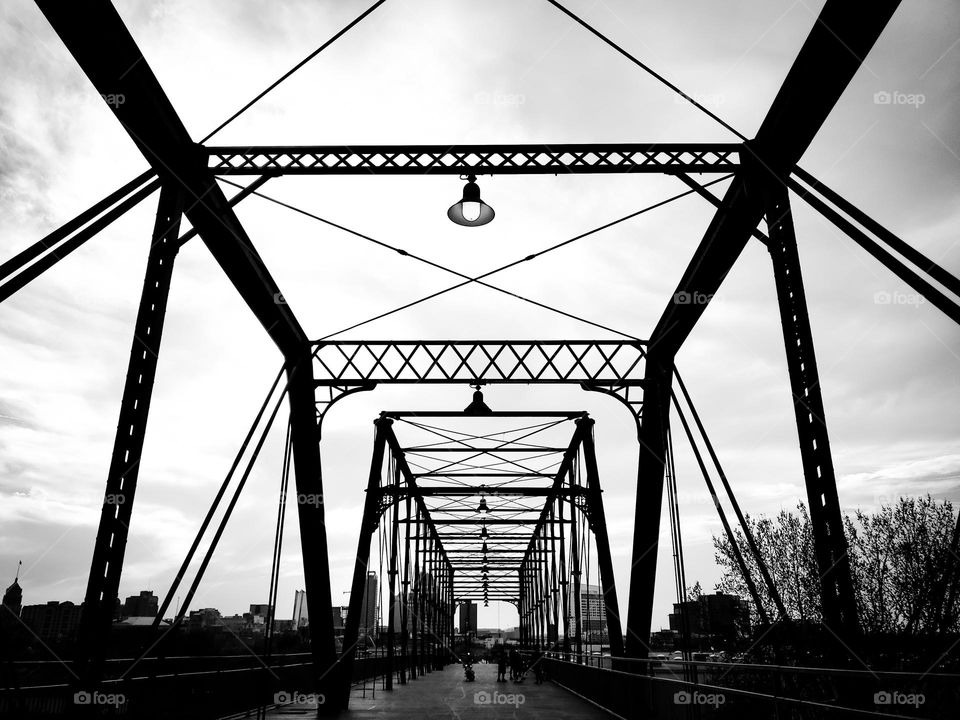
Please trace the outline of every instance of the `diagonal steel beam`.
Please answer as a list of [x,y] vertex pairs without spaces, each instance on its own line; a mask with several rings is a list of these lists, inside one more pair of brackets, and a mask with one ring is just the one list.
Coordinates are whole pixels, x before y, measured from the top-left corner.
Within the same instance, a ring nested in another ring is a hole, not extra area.
[[900,0],[827,0],[777,95],[754,140],[746,143],[741,156],[741,165],[650,338],[645,369],[645,408],[640,430],[641,443],[627,630],[627,654],[632,657],[645,656],[651,628],[664,468],[669,422],[669,396],[675,357],[764,216],[767,207],[765,192],[772,184],[784,184],[899,5]]
[[193,141],[118,13],[108,0],[92,0],[82,3],[64,3],[53,0],[37,0],[37,5],[137,146],[162,180],[174,182],[183,188],[185,196],[184,212],[214,257],[273,340],[286,355],[307,341],[306,336],[292,312],[282,300],[282,295],[211,172],[206,169],[206,154]]
[[[778,176],[790,171],[801,158],[899,5],[901,0],[879,0],[852,2],[848,0],[828,0],[799,53],[754,140],[747,144],[741,159],[741,167],[724,197],[699,246],[650,338],[649,346],[660,345],[665,354],[674,355],[692,330],[762,219],[764,208],[760,195],[747,186],[748,165],[763,162]],[[702,302],[690,302],[691,298],[703,298]]]

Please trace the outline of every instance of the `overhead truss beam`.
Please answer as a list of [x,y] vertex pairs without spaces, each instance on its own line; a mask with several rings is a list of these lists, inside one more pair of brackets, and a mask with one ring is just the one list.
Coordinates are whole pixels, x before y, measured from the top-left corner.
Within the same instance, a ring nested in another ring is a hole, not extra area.
[[267,172],[296,175],[311,175],[566,174],[653,173],[728,173],[738,168],[741,145],[736,143],[622,143],[615,144],[430,145],[316,146],[238,146],[206,148],[207,168],[216,175],[247,175]]
[[637,341],[367,341],[342,342],[322,341],[315,344],[315,375],[318,385],[344,385],[370,383],[442,383],[459,382],[508,383],[548,383],[642,385],[644,343]]

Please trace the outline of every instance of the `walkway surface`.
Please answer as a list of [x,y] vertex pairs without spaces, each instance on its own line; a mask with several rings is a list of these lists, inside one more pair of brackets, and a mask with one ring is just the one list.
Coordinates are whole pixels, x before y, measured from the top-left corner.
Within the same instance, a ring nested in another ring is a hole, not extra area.
[[[441,671],[435,671],[389,691],[382,690],[379,683],[373,692],[368,684],[365,692],[360,685],[351,693],[350,712],[340,716],[356,720],[392,719],[403,720],[428,720],[452,718],[458,720],[496,720],[521,718],[532,720],[609,720],[611,716],[587,702],[548,682],[536,686],[530,673],[522,683],[496,683],[496,665],[476,664],[476,682],[464,682],[462,666],[452,665]],[[315,711],[290,706],[267,713],[268,720],[279,720],[315,716]]]

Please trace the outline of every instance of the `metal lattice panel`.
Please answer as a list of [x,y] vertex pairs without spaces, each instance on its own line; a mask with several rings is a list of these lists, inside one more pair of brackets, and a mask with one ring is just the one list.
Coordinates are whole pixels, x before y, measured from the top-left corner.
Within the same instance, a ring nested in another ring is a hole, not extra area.
[[374,382],[401,383],[581,383],[620,385],[640,385],[643,377],[643,344],[638,342],[596,341],[567,341],[545,342],[521,341],[443,341],[318,342],[314,354],[314,374],[318,385],[345,385]]
[[725,173],[734,171],[739,165],[740,144],[682,144],[592,144],[421,146],[243,146],[207,148],[209,169],[219,175],[254,174],[263,173],[309,175],[378,174],[391,175],[429,174],[477,174],[644,173]]

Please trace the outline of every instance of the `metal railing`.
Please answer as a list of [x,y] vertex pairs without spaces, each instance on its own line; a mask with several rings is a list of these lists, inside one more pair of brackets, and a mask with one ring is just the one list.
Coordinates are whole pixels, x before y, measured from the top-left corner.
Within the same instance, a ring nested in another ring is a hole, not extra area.
[[547,676],[554,682],[623,718],[644,717],[658,718],[691,717],[724,718],[870,718],[954,718],[960,703],[960,674],[920,673],[752,664],[748,663],[616,658],[599,653],[567,654],[553,652],[545,658]]

